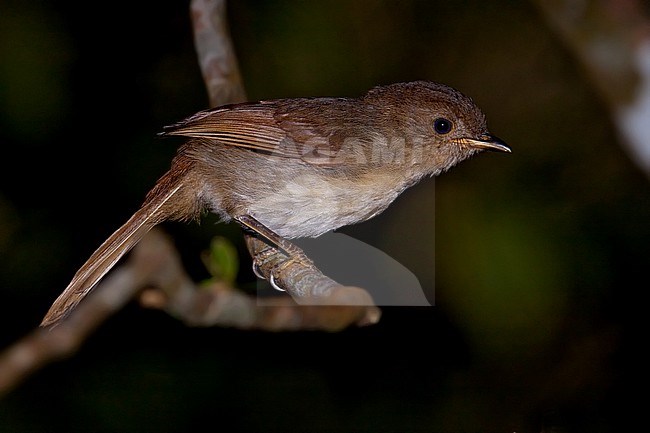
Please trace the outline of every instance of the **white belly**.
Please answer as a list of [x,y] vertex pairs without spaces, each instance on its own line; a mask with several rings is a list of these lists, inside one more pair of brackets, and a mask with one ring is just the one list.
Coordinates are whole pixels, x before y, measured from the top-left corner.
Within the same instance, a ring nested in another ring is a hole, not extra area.
[[[369,219],[384,210],[404,188],[403,184],[391,184],[386,181],[390,177],[374,173],[371,180],[368,174],[365,178],[357,179],[352,184],[349,180],[326,178],[312,175],[297,177],[288,182],[258,202],[249,205],[249,214],[284,238],[314,237],[340,227]],[[377,187],[377,177],[382,177],[384,181]]]

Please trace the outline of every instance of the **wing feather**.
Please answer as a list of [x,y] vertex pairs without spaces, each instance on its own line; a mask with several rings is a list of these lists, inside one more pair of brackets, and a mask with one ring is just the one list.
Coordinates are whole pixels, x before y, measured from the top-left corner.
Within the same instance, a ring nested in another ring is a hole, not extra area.
[[315,98],[311,99],[265,101],[228,105],[202,111],[164,129],[160,135],[170,135],[212,139],[220,143],[283,157],[299,159],[314,165],[333,166],[343,162],[337,156],[342,147],[343,132],[349,130],[350,117],[356,114],[351,109],[350,101],[342,98]]

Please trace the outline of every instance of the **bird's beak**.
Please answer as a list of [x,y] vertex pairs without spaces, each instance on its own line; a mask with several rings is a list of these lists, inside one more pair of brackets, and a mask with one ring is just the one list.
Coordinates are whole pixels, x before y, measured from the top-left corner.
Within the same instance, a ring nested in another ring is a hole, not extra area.
[[484,134],[480,139],[468,138],[462,138],[460,141],[461,143],[474,148],[493,151],[497,151],[511,153],[511,148],[502,140],[495,136],[488,134]]

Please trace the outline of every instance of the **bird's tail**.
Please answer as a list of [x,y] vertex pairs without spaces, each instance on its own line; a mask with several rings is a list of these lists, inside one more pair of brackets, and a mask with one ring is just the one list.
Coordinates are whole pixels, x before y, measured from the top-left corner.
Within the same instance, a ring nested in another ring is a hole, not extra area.
[[171,205],[179,200],[178,196],[184,182],[184,176],[175,175],[170,171],[159,180],[154,189],[150,192],[141,208],[123,225],[112,234],[90,257],[77,272],[67,287],[54,302],[42,321],[40,326],[44,327],[53,325],[69,313],[96,285],[103,276],[117,263],[119,259],[136,245],[144,235],[156,225],[165,220],[174,217],[179,206]]

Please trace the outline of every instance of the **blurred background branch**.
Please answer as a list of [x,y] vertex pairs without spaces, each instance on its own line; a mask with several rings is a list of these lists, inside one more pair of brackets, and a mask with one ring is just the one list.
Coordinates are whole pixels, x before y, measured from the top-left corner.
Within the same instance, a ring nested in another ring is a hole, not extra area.
[[579,61],[608,106],[621,137],[621,142],[633,161],[650,177],[650,4],[644,0],[535,0],[551,27]]
[[245,92],[236,56],[228,28],[226,8],[228,3],[224,0],[191,0],[190,9],[196,53],[211,106],[215,106],[246,101]]

